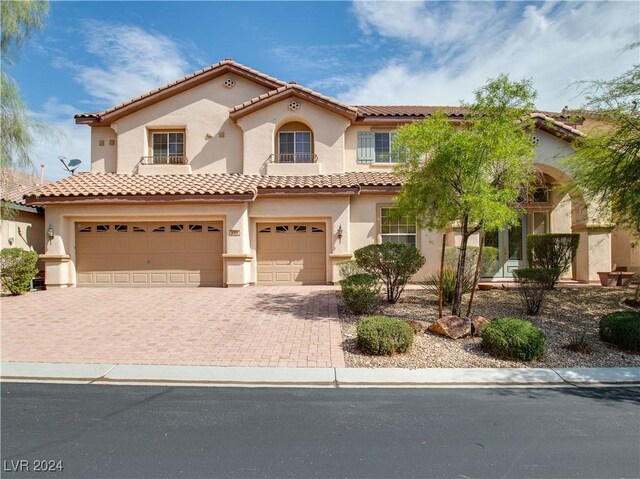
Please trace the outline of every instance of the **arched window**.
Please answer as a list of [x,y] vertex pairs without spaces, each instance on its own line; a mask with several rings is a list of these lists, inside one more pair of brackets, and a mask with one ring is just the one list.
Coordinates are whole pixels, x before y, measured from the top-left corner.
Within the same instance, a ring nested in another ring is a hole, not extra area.
[[276,153],[274,156],[274,162],[281,163],[313,163],[316,161],[313,149],[313,134],[310,128],[306,125],[300,122],[289,122],[281,127],[277,132],[276,143]]

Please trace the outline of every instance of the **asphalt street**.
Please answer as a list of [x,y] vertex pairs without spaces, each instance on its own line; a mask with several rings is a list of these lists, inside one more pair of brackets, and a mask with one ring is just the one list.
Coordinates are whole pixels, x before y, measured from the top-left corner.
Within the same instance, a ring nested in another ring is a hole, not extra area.
[[161,387],[2,383],[1,439],[2,477],[166,478],[171,477],[270,478],[386,478],[640,478],[640,388],[595,388],[573,387],[550,389],[511,388],[479,389],[329,389]]

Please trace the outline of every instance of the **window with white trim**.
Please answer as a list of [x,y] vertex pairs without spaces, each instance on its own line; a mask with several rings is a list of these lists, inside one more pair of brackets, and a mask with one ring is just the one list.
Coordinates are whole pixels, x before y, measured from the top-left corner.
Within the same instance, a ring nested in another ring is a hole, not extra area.
[[358,162],[363,163],[390,164],[402,163],[407,159],[397,152],[393,152],[393,145],[394,131],[362,131],[358,133]]
[[151,155],[155,158],[180,157],[184,157],[185,153],[184,132],[178,131],[163,131],[161,132],[152,132]]
[[279,142],[278,147],[281,162],[310,162],[312,150],[311,143],[311,131],[280,131],[278,137]]
[[417,229],[415,221],[413,221],[408,217],[402,217],[398,218],[393,215],[394,207],[380,207],[380,219],[379,217],[381,243],[404,243],[416,246]]

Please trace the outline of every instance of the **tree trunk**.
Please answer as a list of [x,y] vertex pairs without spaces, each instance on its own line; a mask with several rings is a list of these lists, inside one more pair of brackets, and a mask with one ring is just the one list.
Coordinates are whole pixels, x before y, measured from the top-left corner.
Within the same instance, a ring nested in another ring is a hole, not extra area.
[[442,241],[441,261],[440,265],[439,286],[439,319],[443,318],[443,284],[444,264],[445,260],[446,238],[446,234],[443,234]]
[[479,235],[480,243],[476,267],[474,276],[474,280],[472,286],[467,312],[467,317],[471,318],[474,295],[476,289],[480,278],[481,273],[482,259],[484,243],[484,239],[482,233]]
[[461,231],[462,235],[461,239],[460,252],[458,258],[454,296],[452,306],[452,316],[461,316],[461,307],[463,292],[463,281],[466,259],[466,251],[469,237],[468,230],[468,218],[465,214],[463,218]]

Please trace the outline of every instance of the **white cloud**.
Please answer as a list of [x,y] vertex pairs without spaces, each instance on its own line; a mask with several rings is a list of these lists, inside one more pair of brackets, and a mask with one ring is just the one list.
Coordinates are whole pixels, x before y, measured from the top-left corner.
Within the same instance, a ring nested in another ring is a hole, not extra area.
[[582,101],[576,88],[567,88],[573,81],[580,80],[611,78],[621,73],[638,61],[638,50],[621,53],[625,45],[639,40],[638,26],[639,4],[635,2],[572,2],[524,4],[519,2],[490,3],[486,2],[354,2],[353,9],[361,29],[370,36],[377,35],[402,42],[416,49],[411,58],[393,57],[385,65],[339,96],[341,100],[353,104],[458,104],[460,100],[472,101],[473,91],[488,79],[502,73],[509,73],[513,79],[532,78],[539,93],[537,104],[540,109],[559,110],[566,104],[576,108]]
[[[128,25],[115,25],[91,21],[87,29],[89,33],[87,37],[86,50],[92,56],[93,64],[80,64],[63,57],[54,60],[54,64],[69,66],[75,71],[75,79],[85,90],[88,95],[106,106],[112,106],[157,88],[162,85],[175,80],[185,75],[193,69],[190,63],[192,46],[182,44],[160,33],[146,31],[136,26]],[[195,56],[200,54],[195,50]]]
[[68,159],[79,158],[83,163],[77,171],[90,171],[90,128],[85,125],[76,125],[73,118],[74,113],[78,111],[74,106],[62,103],[56,97],[51,97],[44,104],[41,111],[34,112],[34,116],[51,127],[51,133],[47,135],[40,134],[36,136],[36,142],[30,153],[37,175],[41,164],[45,166],[45,178],[51,180],[58,180],[68,176],[58,157],[64,156]]

